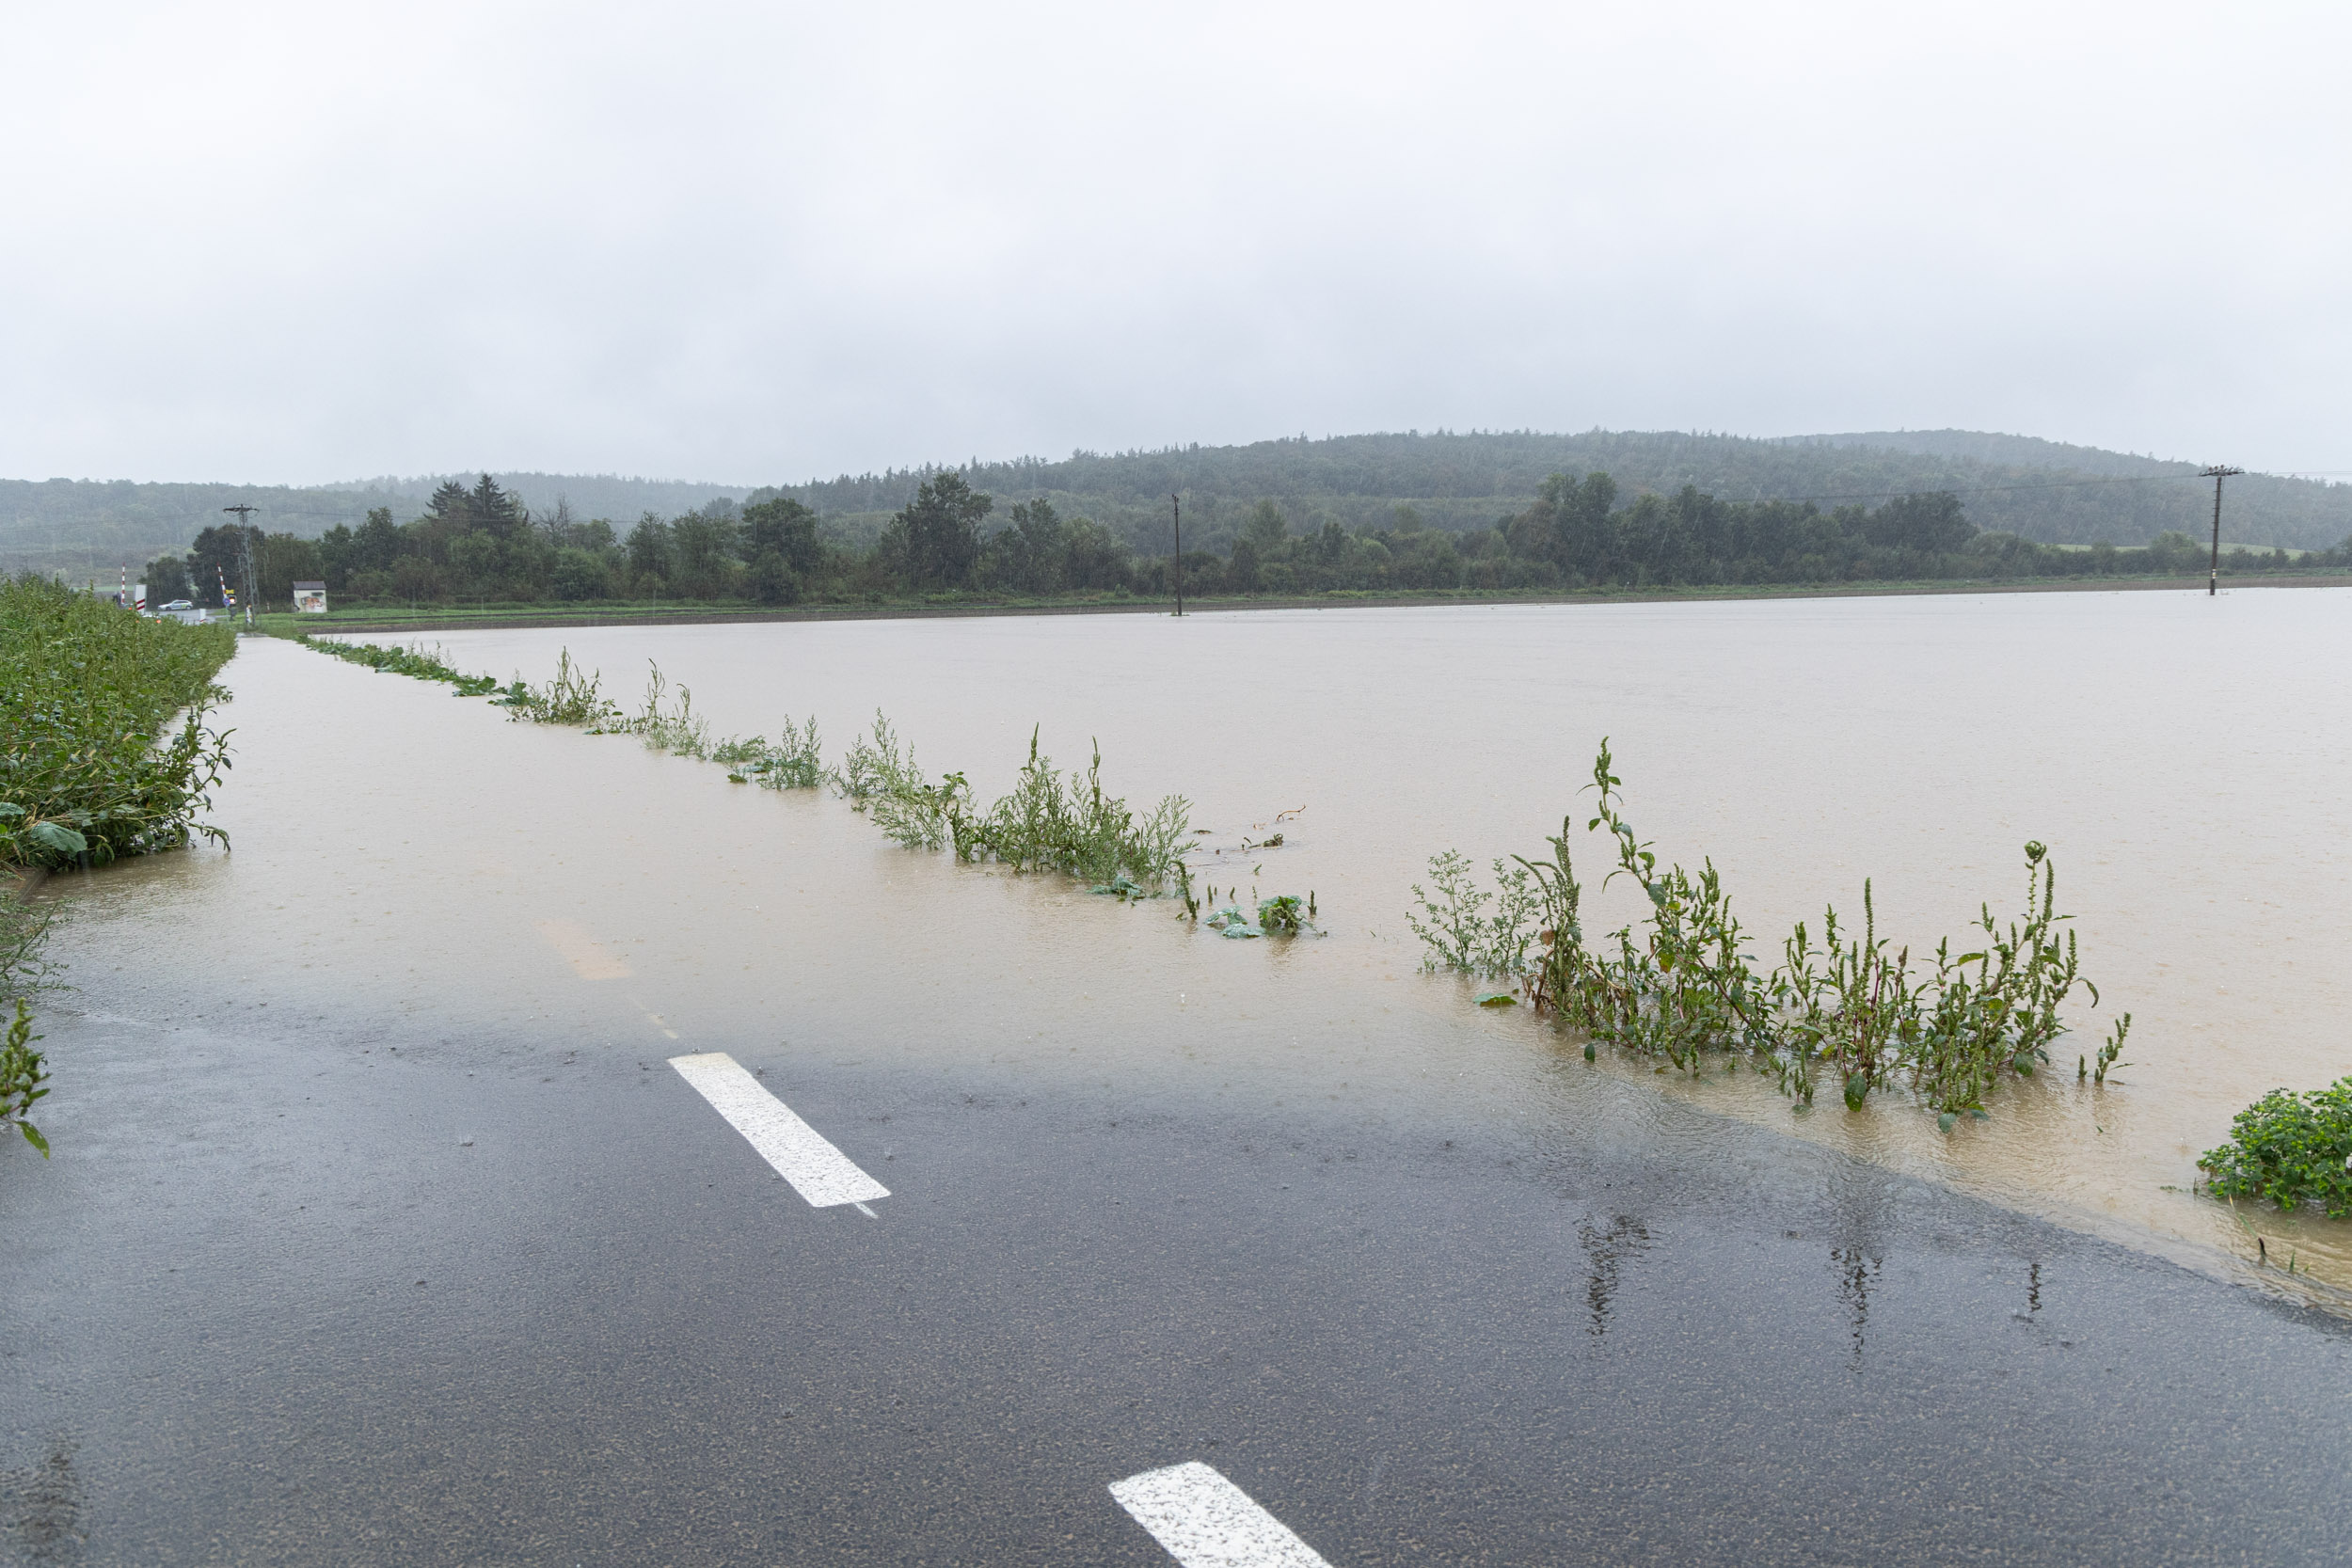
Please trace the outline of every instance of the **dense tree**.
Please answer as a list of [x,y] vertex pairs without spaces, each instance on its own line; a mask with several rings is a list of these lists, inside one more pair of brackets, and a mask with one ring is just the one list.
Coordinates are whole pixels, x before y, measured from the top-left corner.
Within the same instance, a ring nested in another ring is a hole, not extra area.
[[1903,497],[1891,500],[1869,515],[1865,524],[1865,537],[1875,546],[1931,554],[1950,553],[1963,548],[1978,531],[1965,516],[1958,497],[1948,492]]
[[323,552],[319,542],[285,533],[270,533],[262,540],[256,553],[257,608],[275,610],[290,608],[294,582],[324,580]]
[[967,586],[972,580],[981,549],[979,524],[993,507],[993,497],[973,491],[961,475],[951,470],[939,473],[923,483],[914,499],[893,518],[883,537],[884,554],[913,586],[932,588]]
[[822,558],[818,515],[801,501],[780,497],[743,507],[740,517],[744,539],[751,553],[772,551],[791,572],[804,577],[819,570]]
[[668,522],[654,514],[647,512],[631,531],[626,542],[628,563],[632,574],[640,579],[660,586],[666,586],[670,575],[674,553]]
[[[821,519],[797,498],[771,494],[740,508],[723,497],[670,517],[647,512],[619,542],[610,521],[575,518],[564,501],[535,516],[490,481],[441,486],[423,514],[404,526],[378,507],[357,529],[338,525],[313,543],[251,531],[263,608],[276,608],[293,579],[324,577],[339,602],[578,601],[621,596],[780,604],[968,592],[1167,595],[1175,581],[1155,516],[1144,554],[1134,553],[1136,535],[1041,494],[1011,507],[1006,527],[984,533],[994,501],[958,471],[930,473],[868,548],[838,519]],[[1206,506],[1183,574],[1192,594],[1468,590],[1566,591],[1616,588],[2203,572],[2206,546],[2185,532],[2166,532],[2146,548],[2062,548],[1974,527],[1957,496],[1932,493],[1890,498],[1879,506],[1724,499],[1692,483],[1624,496],[1609,473],[1550,475],[1527,507],[1479,528],[1431,527],[1419,506],[1396,505],[1354,526],[1325,506],[1263,498],[1245,508]],[[203,599],[216,602],[218,572],[241,588],[246,534],[226,525],[207,531],[185,563]],[[2352,546],[2291,560],[2282,552],[2225,554],[2227,571],[2352,566]]]
[[1068,531],[1055,506],[1044,498],[1012,507],[1009,526],[993,536],[989,545],[988,577],[993,584],[1027,594],[1051,594],[1065,587],[1067,562]]
[[184,558],[174,555],[166,555],[150,562],[145,569],[144,578],[148,592],[148,603],[151,609],[181,599],[192,599],[189,578]]
[[687,596],[704,598],[725,597],[737,587],[740,529],[734,516],[732,503],[714,503],[698,512],[690,512],[674,518],[669,526],[673,555],[670,575],[674,589]]
[[246,592],[245,572],[249,551],[257,553],[264,547],[262,531],[254,527],[228,524],[208,528],[199,533],[185,561],[193,593],[189,595],[197,604],[210,608],[223,607],[222,585],[241,601]]

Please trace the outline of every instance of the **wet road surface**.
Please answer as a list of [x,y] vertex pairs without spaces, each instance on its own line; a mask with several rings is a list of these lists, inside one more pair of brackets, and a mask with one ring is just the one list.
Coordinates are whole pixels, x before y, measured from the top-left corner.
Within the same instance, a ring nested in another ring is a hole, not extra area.
[[[1162,1563],[1172,1560],[1108,1490],[1129,1476],[1197,1461],[1211,1465],[1329,1563],[2342,1562],[2352,1550],[2352,1336],[2340,1322],[1765,1131],[1604,1085],[1585,1126],[1373,1126],[1335,1110],[1261,1110],[1073,1088],[1065,1078],[829,1065],[822,1041],[423,1033],[383,1024],[168,1026],[55,1011],[48,1044],[81,1078],[53,1120],[54,1163],[12,1144],[0,1158],[9,1286],[0,1321],[7,1545],[21,1561],[113,1563]],[[812,1209],[664,1058],[725,1050],[891,1196]]]

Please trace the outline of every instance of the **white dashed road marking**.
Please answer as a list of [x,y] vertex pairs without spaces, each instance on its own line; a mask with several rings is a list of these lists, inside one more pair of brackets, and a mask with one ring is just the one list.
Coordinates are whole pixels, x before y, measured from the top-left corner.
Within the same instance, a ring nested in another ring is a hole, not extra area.
[[1184,1568],[1330,1568],[1324,1559],[1215,1468],[1197,1461],[1139,1474],[1110,1485],[1111,1496]]
[[864,1172],[723,1052],[681,1055],[669,1062],[814,1208],[856,1203],[890,1196],[888,1190]]

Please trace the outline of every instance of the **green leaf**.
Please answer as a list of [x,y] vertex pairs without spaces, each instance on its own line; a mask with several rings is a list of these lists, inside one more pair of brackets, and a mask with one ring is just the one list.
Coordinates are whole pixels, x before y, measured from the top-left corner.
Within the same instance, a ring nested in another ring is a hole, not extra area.
[[18,1122],[18,1127],[24,1137],[39,1150],[44,1159],[50,1158],[50,1147],[46,1140],[30,1122]]
[[1938,1127],[1940,1132],[1948,1133],[1956,1124],[1958,1117],[1956,1112],[1945,1111],[1938,1116]]
[[1476,1005],[1482,1007],[1515,1006],[1518,998],[1513,993],[1505,991],[1496,991],[1476,995],[1473,1000]]
[[24,836],[59,853],[76,855],[88,852],[88,842],[83,834],[59,823],[43,821],[36,823],[24,830]]

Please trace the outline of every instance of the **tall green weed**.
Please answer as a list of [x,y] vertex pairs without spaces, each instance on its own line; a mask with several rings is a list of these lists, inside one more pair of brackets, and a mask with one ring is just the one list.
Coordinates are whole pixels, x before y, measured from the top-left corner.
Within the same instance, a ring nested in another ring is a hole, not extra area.
[[[1582,927],[1582,893],[1570,852],[1575,819],[1565,819],[1543,860],[1515,857],[1515,872],[1496,862],[1497,892],[1477,888],[1468,861],[1450,850],[1429,863],[1437,895],[1414,886],[1420,908],[1406,918],[1428,950],[1424,966],[1494,978],[1519,977],[1530,1001],[1585,1036],[1587,1058],[1600,1041],[1697,1073],[1710,1057],[1742,1057],[1804,1104],[1825,1079],[1852,1109],[1877,1090],[1901,1085],[1935,1110],[1947,1130],[1960,1114],[1984,1115],[1984,1099],[2003,1073],[2033,1077],[2067,1029],[2060,1008],[2079,987],[2097,1002],[2097,990],[2080,974],[2077,942],[2056,907],[2054,863],[2039,842],[2026,845],[2026,896],[2022,916],[2002,922],[1984,905],[1965,953],[1939,943],[1932,973],[1921,970],[1876,927],[1874,889],[1866,879],[1859,932],[1826,909],[1818,938],[1801,922],[1783,943],[1780,965],[1760,970],[1716,867],[1665,864],[1629,822],[1606,740],[1592,768],[1596,808],[1584,830],[1602,836],[1614,863],[1603,884],[1624,876],[1643,894],[1644,918],[1591,941]],[[2131,1022],[2126,1013],[2097,1050],[2097,1081],[2116,1064]],[[2093,1075],[2086,1055],[2077,1076]]]

